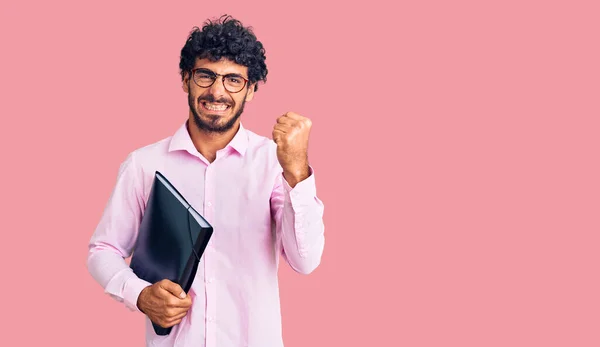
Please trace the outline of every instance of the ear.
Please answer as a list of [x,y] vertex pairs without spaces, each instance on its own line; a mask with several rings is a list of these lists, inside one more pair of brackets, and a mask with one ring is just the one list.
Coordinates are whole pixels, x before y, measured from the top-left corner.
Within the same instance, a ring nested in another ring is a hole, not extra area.
[[184,72],[184,76],[182,82],[182,88],[185,93],[189,93],[189,78],[190,74],[188,72]]
[[251,101],[253,99],[254,93],[255,90],[254,90],[256,83],[252,83],[254,84],[250,84],[248,87],[246,98],[246,102]]

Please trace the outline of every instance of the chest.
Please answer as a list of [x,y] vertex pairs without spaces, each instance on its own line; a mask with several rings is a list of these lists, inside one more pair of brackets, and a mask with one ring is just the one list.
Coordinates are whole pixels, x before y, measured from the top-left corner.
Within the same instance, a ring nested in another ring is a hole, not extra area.
[[216,161],[209,165],[199,162],[170,160],[160,164],[155,167],[145,171],[145,200],[150,192],[154,172],[159,171],[167,178],[192,206],[216,229],[232,231],[239,231],[246,228],[269,228],[271,219],[270,199],[278,172],[267,166],[241,160]]

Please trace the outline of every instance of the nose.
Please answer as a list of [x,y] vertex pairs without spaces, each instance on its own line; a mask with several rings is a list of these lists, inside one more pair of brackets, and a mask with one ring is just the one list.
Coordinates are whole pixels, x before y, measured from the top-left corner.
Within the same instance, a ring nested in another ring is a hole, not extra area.
[[226,94],[226,91],[224,87],[223,81],[223,77],[221,76],[217,76],[216,80],[214,82],[209,88],[209,92],[216,98],[220,97]]

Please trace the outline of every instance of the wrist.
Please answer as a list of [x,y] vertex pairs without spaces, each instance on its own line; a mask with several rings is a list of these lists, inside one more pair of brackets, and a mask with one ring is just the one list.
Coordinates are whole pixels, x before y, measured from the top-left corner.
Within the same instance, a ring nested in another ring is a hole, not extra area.
[[145,313],[145,309],[144,305],[145,301],[145,297],[149,288],[150,287],[147,287],[143,288],[138,297],[137,302],[136,304],[139,310],[143,313]]
[[302,181],[309,177],[310,171],[308,164],[306,164],[301,166],[289,169],[283,169],[283,175],[285,179],[292,188],[297,184]]

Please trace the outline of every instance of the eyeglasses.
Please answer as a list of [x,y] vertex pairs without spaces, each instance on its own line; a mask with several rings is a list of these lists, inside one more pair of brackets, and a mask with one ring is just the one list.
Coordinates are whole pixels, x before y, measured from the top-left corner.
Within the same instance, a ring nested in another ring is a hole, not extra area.
[[207,88],[213,85],[216,80],[218,76],[222,76],[223,83],[224,87],[227,91],[231,93],[235,93],[240,92],[246,85],[249,80],[237,74],[230,74],[224,75],[218,74],[210,70],[202,68],[192,69],[192,74],[194,82],[200,87]]

